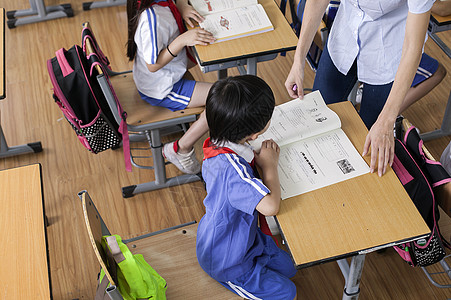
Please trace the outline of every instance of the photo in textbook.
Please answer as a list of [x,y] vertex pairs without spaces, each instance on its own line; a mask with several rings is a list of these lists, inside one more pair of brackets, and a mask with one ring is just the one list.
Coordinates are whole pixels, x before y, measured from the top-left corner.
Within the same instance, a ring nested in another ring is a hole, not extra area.
[[257,34],[273,30],[274,28],[265,11],[262,5],[256,0],[189,0],[194,9],[206,19],[198,25],[202,28],[212,33],[216,39],[215,43],[233,39]]
[[258,138],[250,143],[254,150],[259,151],[262,141],[272,138],[280,147],[279,163],[278,170],[283,200],[301,194],[352,178],[368,173],[369,167],[341,128],[341,122],[337,114],[327,107],[318,90],[304,96],[303,100],[295,99],[275,107],[270,126],[267,131]]

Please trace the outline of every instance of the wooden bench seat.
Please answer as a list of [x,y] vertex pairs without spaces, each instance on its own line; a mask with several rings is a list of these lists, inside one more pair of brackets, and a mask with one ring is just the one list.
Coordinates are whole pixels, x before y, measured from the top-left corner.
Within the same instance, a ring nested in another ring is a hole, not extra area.
[[111,83],[124,111],[127,112],[127,124],[129,125],[136,126],[144,124],[179,118],[179,117],[189,115],[199,115],[204,109],[204,107],[191,108],[174,112],[166,108],[157,106],[153,106],[142,100],[137,90],[134,82],[132,73],[118,75],[110,78]]

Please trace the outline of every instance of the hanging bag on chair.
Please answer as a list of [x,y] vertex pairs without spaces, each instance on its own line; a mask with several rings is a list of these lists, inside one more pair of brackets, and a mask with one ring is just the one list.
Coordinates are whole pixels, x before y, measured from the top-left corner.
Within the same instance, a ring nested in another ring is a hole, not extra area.
[[[102,247],[107,255],[107,261],[108,267],[117,285],[120,295],[126,300],[150,299],[155,300],[166,300],[166,281],[146,262],[141,254],[132,254],[126,245],[122,241],[120,236],[116,235],[102,236]],[[102,268],[100,275],[95,300],[105,300],[110,299],[105,290],[109,287],[109,283]]]
[[57,51],[55,56],[47,61],[47,67],[53,87],[54,99],[57,104],[72,127],[81,143],[90,151],[96,154],[110,148],[118,147],[122,139],[122,135],[119,131],[119,127],[114,118],[105,100],[95,77],[91,76],[92,71],[91,66],[96,57],[92,57],[89,61],[85,56],[82,50],[78,45],[75,45],[68,50],[62,48]]
[[403,135],[401,126],[402,118],[397,121],[396,129],[398,138],[395,141],[395,157],[392,167],[404,187],[431,231],[427,237],[418,239],[413,241],[394,246],[394,248],[402,258],[412,266],[418,266],[425,267],[438,262],[446,256],[445,247],[449,247],[449,243],[441,236],[438,224],[439,217],[439,210],[434,191],[434,188],[451,181],[450,177],[439,162],[429,159],[423,151],[423,142],[415,129],[412,125]]

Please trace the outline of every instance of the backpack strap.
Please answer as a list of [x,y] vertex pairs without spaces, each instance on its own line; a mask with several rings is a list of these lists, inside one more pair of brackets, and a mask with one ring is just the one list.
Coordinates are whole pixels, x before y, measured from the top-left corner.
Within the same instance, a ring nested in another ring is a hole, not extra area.
[[114,236],[108,236],[105,238],[112,256],[116,263],[118,264],[124,260],[126,259],[121,251],[121,250],[117,241],[116,236],[112,235]]
[[84,53],[86,53],[86,40],[89,39],[94,49],[94,50],[98,57],[102,65],[111,69],[109,60],[101,50],[94,35],[92,31],[89,27],[83,27],[81,38],[82,42],[82,48]]
[[440,162],[430,158],[428,156],[425,152],[423,146],[423,141],[420,137],[414,126],[411,126],[406,132],[404,138],[404,143],[408,149],[412,152],[413,156],[419,165],[423,167],[431,183],[432,187],[436,187],[446,183],[451,182],[451,177],[443,167]]

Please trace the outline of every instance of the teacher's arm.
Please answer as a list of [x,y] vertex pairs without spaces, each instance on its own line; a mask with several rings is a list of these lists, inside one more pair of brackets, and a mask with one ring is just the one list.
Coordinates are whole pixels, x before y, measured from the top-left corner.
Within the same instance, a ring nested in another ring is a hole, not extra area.
[[329,0],[317,0],[315,1],[306,1],[306,2],[301,30],[294,57],[294,60],[289,74],[286,79],[285,86],[290,96],[294,98],[303,98],[303,85],[305,61],[307,53],[313,41],[313,39],[321,22],[322,17],[329,3]]
[[430,15],[430,11],[420,14],[408,13],[406,24],[405,35],[400,63],[394,80],[393,85],[386,102],[378,118],[371,128],[366,138],[362,155],[366,155],[369,151],[371,146],[371,158],[370,171],[374,172],[377,164],[378,175],[381,176],[386,172],[387,165],[392,165],[394,157],[394,150],[393,127],[396,119],[400,112],[401,106],[411,85],[420,61]]

